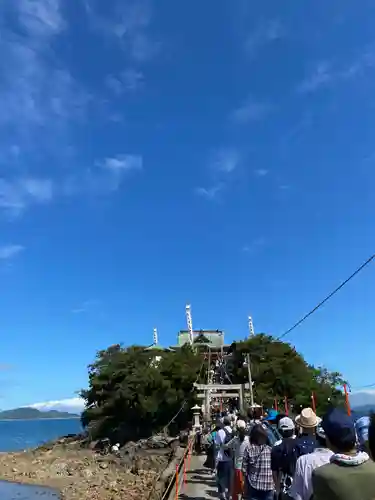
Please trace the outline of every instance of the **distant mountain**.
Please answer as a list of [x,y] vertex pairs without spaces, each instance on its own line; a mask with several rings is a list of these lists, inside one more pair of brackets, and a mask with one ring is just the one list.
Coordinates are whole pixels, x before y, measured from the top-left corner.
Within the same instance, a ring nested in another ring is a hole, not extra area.
[[375,389],[369,389],[360,391],[350,393],[349,397],[351,406],[354,409],[365,407],[371,407],[375,409]]
[[54,410],[46,411],[40,411],[36,408],[24,407],[0,412],[0,420],[22,420],[45,419],[60,419],[79,418],[79,415],[71,413],[66,412],[62,412]]
[[370,415],[371,413],[375,412],[375,404],[367,404],[369,405],[357,406],[352,408],[354,414],[358,415],[360,414],[362,416],[366,415]]

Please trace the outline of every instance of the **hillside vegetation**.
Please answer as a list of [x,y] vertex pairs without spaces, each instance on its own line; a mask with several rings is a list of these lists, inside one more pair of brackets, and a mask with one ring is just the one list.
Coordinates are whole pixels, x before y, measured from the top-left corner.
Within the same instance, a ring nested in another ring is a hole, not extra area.
[[[188,345],[174,352],[156,352],[161,359],[157,366],[153,361],[156,351],[145,351],[143,347],[135,346],[126,348],[116,345],[98,353],[95,362],[89,366],[89,380],[88,389],[82,391],[81,395],[86,401],[87,408],[82,415],[82,422],[89,430],[93,438],[109,437],[121,443],[126,441],[148,436],[166,426],[183,405],[174,422],[172,431],[185,427],[191,417],[191,408],[197,401],[192,387],[196,379],[203,383],[206,379],[207,363],[202,366],[203,354],[194,352]],[[338,388],[343,382],[340,374],[309,365],[288,343],[277,341],[270,336],[260,334],[242,342],[237,342],[232,345],[232,359],[228,367],[228,373],[233,383],[244,383],[248,381],[247,368],[243,365],[246,353],[251,352],[251,358],[256,402],[272,407],[275,396],[280,399],[287,397],[291,405],[311,406],[311,395],[313,390],[316,398],[317,411],[321,413],[332,403],[343,404],[343,396]],[[200,344],[199,349],[204,350],[204,346]]]
[[62,412],[54,410],[48,411],[40,411],[34,408],[25,407],[23,408],[18,408],[4,411],[0,411],[0,420],[22,420],[45,419],[59,419],[78,418],[80,416],[66,412]]

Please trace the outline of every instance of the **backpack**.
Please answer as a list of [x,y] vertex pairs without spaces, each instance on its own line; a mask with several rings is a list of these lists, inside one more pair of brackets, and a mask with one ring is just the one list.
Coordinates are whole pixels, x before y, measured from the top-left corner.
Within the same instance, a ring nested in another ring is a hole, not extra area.
[[[227,444],[231,440],[233,436],[232,432],[230,432],[224,427],[223,429],[225,433],[225,439],[223,444]],[[229,449],[224,449],[224,455],[228,457],[232,456],[231,455],[231,450]]]

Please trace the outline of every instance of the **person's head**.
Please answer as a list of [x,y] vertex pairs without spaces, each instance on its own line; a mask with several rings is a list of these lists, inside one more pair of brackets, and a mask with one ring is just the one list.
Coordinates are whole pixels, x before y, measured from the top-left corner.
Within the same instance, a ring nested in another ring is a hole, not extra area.
[[223,428],[223,424],[221,420],[219,419],[217,419],[216,422],[215,426],[215,430],[217,431]]
[[319,447],[323,448],[327,448],[327,441],[325,432],[321,424],[319,424],[316,429],[316,440],[318,444]]
[[263,415],[263,411],[262,407],[258,406],[260,407],[256,406],[258,407],[253,407],[253,418],[257,420],[261,419],[261,418]]
[[230,417],[226,416],[225,416],[223,420],[224,427],[225,426],[231,426],[231,421]]
[[245,440],[244,439],[246,434],[246,424],[244,420],[237,420],[236,426],[237,430],[238,436],[241,442]]
[[355,449],[356,443],[356,434],[354,424],[352,418],[347,415],[345,411],[337,408],[333,408],[324,415],[321,425],[325,433],[327,441],[327,446],[336,453],[346,453],[351,452]]
[[355,425],[355,429],[358,440],[359,446],[362,451],[367,451],[368,447],[370,419],[370,417],[368,416],[363,416],[356,421]]
[[260,445],[264,445],[268,443],[268,435],[266,429],[260,424],[256,424],[252,429],[250,433],[250,440],[251,444]]
[[267,415],[264,420],[270,423],[274,424],[278,415],[278,411],[274,409],[270,409],[267,414]]
[[247,416],[248,420],[252,420],[254,418],[253,413],[253,408],[251,407],[250,406],[247,410]]
[[280,419],[278,423],[278,428],[282,437],[284,438],[288,438],[293,436],[295,431],[295,427],[294,423],[292,419],[288,417],[283,417],[285,418]]
[[368,431],[368,447],[372,458],[375,462],[375,414],[373,413],[370,418],[370,423]]
[[321,423],[321,419],[317,417],[314,411],[310,408],[304,408],[299,415],[295,419],[296,424],[299,428],[303,434],[315,435],[317,426]]

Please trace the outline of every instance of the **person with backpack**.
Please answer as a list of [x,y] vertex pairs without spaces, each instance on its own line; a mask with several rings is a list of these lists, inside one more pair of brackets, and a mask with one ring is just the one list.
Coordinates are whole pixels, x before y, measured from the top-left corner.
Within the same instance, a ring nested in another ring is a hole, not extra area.
[[231,422],[228,417],[224,417],[223,425],[216,434],[215,439],[215,443],[217,451],[216,458],[217,483],[219,496],[221,500],[228,500],[229,496],[233,463],[230,450],[226,446],[232,438],[233,431],[231,426]]
[[243,476],[242,467],[243,458],[245,451],[249,445],[249,437],[246,432],[246,424],[244,420],[237,420],[236,431],[237,429],[236,435],[224,446],[232,450],[232,453],[234,465],[234,477],[232,483],[232,500],[239,500],[242,496],[244,484]]
[[295,471],[293,479],[293,483],[288,493],[294,500],[310,500],[313,494],[312,481],[312,474],[315,469],[329,463],[333,453],[327,446],[325,433],[321,425],[317,425],[316,436],[317,446],[313,452],[302,456],[297,459]]
[[271,465],[277,498],[281,499],[287,495],[292,484],[295,462],[296,446],[295,425],[291,418],[286,416],[278,421],[278,429],[283,439],[272,447],[271,458]]

